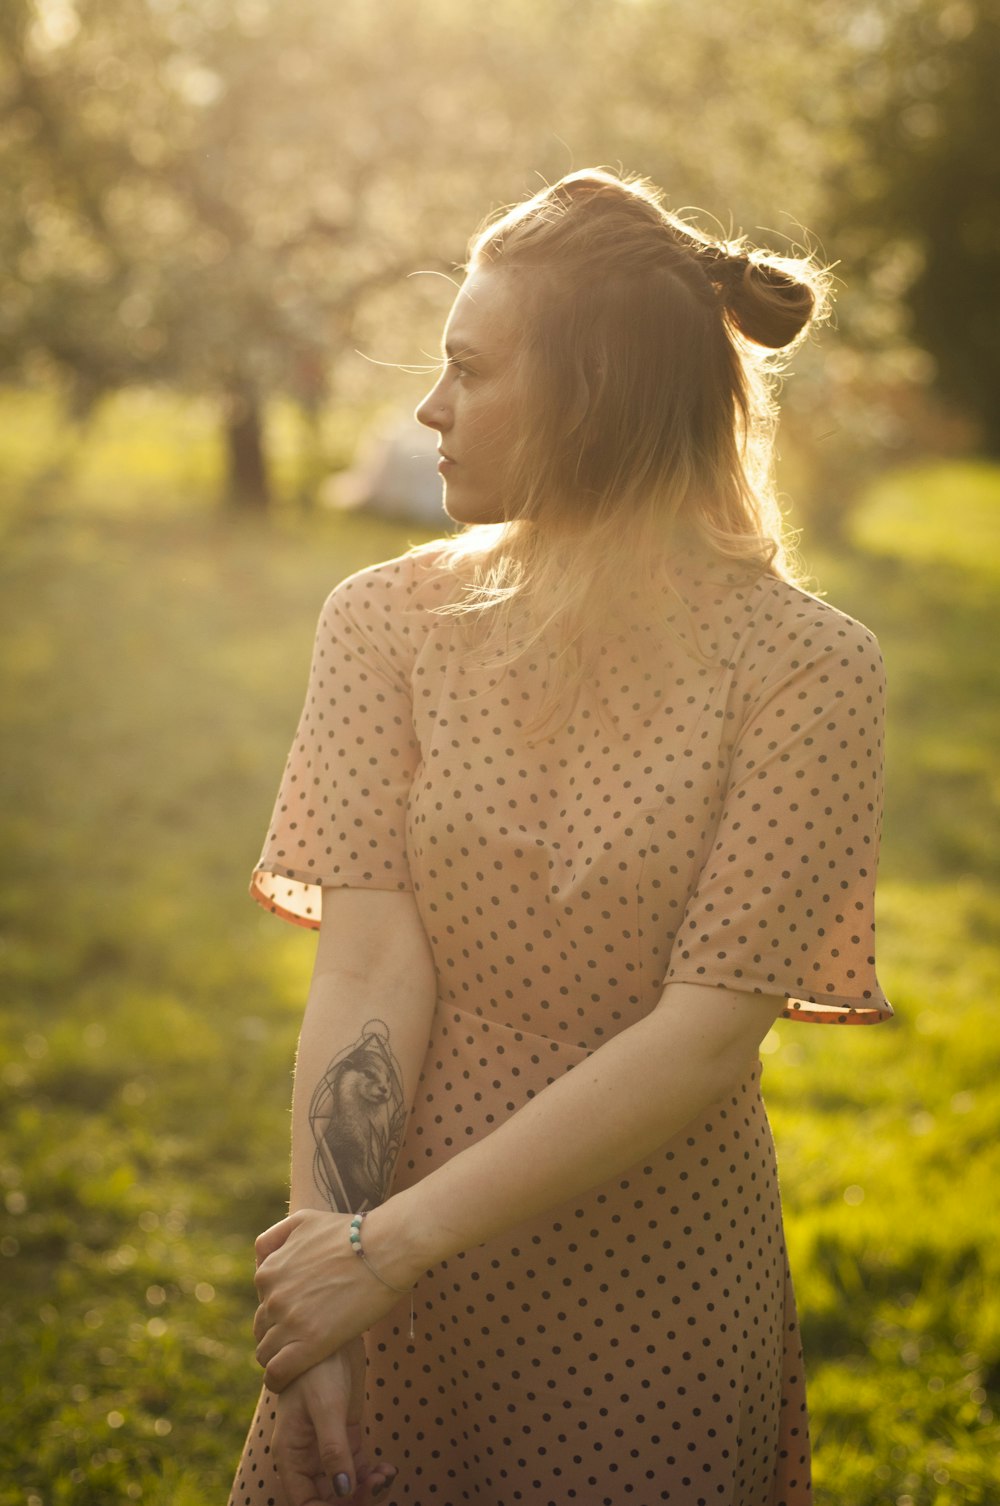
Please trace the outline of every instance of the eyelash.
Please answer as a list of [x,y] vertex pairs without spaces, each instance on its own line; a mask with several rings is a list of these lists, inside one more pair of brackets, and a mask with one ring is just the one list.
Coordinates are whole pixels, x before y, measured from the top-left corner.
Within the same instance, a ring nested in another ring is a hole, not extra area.
[[470,368],[460,361],[455,358],[448,358],[446,364],[462,376],[470,376],[474,375]]

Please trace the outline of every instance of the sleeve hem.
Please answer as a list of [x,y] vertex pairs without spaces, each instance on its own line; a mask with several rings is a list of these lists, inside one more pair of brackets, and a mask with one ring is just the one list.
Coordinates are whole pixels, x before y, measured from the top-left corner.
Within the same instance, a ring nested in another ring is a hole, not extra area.
[[[389,877],[362,870],[355,872],[340,870],[334,875],[319,876],[281,866],[260,864],[253,870],[249,885],[249,896],[269,912],[288,922],[308,929],[319,930],[321,924],[323,887],[368,889],[395,892],[411,892],[412,884],[407,880],[393,880]],[[278,902],[272,887],[261,882],[264,875],[296,884],[302,888],[298,908]]]
[[880,989],[876,989],[869,998],[836,994],[818,997],[801,990],[777,986],[772,983],[757,983],[746,978],[706,977],[670,972],[664,982],[664,988],[674,981],[722,988],[754,995],[785,995],[785,1005],[778,1017],[805,1023],[861,1025],[879,1024],[894,1018],[894,1010]]

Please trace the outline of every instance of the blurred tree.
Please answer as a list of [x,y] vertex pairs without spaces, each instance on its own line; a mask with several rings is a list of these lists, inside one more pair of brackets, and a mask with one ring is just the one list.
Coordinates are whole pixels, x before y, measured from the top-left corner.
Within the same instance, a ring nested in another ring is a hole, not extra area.
[[[126,383],[162,381],[219,395],[225,424],[229,496],[247,506],[265,505],[269,491],[263,436],[263,398],[280,390],[313,410],[325,395],[330,359],[359,299],[410,268],[409,256],[379,221],[382,204],[372,179],[378,131],[346,129],[365,68],[326,73],[330,26],[324,6],[144,4],[139,0],[84,0],[78,5],[16,1],[0,22],[6,119],[2,156],[7,298],[0,362],[8,376],[42,353],[71,380],[75,408],[83,411],[104,393]],[[336,27],[341,53],[366,54],[363,20],[342,16]]]
[[908,307],[912,337],[933,357],[942,392],[978,420],[986,450],[1000,456],[1000,156],[1000,0],[891,0],[860,29],[855,94],[860,106],[855,155],[841,175],[836,192],[839,217],[875,290]]
[[575,167],[606,161],[653,175],[677,207],[693,199],[755,234],[755,220],[797,239],[802,218],[822,230],[828,172],[849,141],[844,8],[866,14],[865,0],[772,0],[765,13],[729,0],[546,0],[505,0],[473,13],[459,0],[378,0],[333,9],[327,0],[6,0],[0,12],[0,378],[54,370],[67,380],[77,412],[124,383],[159,382],[217,397],[226,438],[228,493],[245,505],[262,507],[270,496],[264,422],[269,397],[286,394],[314,419],[329,398],[362,388],[368,375],[347,364],[356,345],[404,361],[429,342],[450,289],[436,278],[405,279],[417,267],[447,274],[462,258],[468,234],[485,211]]
[[465,25],[453,0],[430,0],[418,15],[407,0],[385,0],[332,13],[326,0],[15,0],[0,14],[0,240],[4,313],[0,333],[0,374],[10,379],[41,368],[68,380],[72,411],[85,414],[105,393],[131,383],[164,383],[217,396],[225,432],[228,496],[245,507],[262,508],[270,497],[264,419],[267,398],[284,393],[315,419],[359,330],[381,339],[388,331],[365,312],[417,267],[448,274],[485,207],[484,176],[521,193],[529,137],[555,98],[563,4],[554,4],[542,24],[525,0],[512,0],[488,27]]

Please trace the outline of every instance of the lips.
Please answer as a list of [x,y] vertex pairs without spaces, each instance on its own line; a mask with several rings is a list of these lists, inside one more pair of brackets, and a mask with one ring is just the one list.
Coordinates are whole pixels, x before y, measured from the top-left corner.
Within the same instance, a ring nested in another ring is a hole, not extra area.
[[448,461],[451,463],[457,463],[453,458],[441,449],[439,447],[437,451],[440,459]]

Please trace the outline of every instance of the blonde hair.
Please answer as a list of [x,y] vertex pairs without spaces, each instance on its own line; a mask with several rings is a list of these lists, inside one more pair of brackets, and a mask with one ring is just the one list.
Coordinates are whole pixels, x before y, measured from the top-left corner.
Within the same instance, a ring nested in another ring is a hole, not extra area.
[[745,240],[714,240],[664,208],[661,192],[645,179],[594,169],[576,172],[484,223],[470,242],[466,273],[495,268],[510,280],[519,319],[514,369],[516,421],[509,434],[509,520],[497,525],[474,525],[448,543],[440,562],[460,580],[459,594],[442,610],[476,626],[477,655],[504,664],[556,631],[561,689],[581,684],[601,637],[615,620],[645,613],[661,593],[672,546],[686,537],[720,559],[790,580],[797,579],[772,475],[776,380],[788,355],[826,310],[830,276],[810,257],[778,257],[751,247]]

